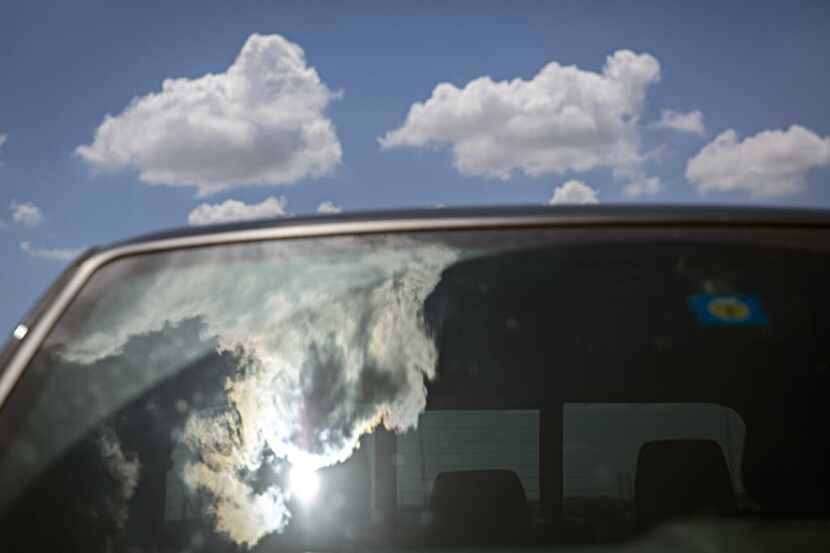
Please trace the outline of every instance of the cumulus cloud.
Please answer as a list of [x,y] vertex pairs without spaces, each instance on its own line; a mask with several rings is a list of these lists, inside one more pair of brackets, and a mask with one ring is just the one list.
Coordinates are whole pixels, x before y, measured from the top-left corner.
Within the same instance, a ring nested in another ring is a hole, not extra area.
[[317,211],[318,213],[329,214],[334,214],[343,212],[341,208],[330,201],[324,201],[318,206]]
[[[129,341],[164,329],[164,336],[187,320],[200,320],[199,340],[234,357],[222,386],[226,398],[208,409],[191,411],[179,438],[192,454],[180,477],[193,490],[203,490],[211,499],[209,508],[216,529],[238,544],[252,546],[268,533],[282,530],[290,518],[291,491],[279,479],[292,464],[315,470],[349,459],[362,435],[379,424],[399,432],[415,426],[426,404],[426,381],[436,377],[437,350],[423,318],[423,304],[438,282],[443,270],[461,256],[457,250],[440,244],[399,237],[360,238],[340,237],[315,241],[291,241],[150,256],[114,266],[102,278],[121,279],[122,272],[131,275],[131,294],[81,295],[76,301],[80,319],[70,314],[50,338],[65,359],[86,364],[138,350],[143,363],[146,348],[130,349]],[[177,354],[197,359],[207,344],[181,340],[176,342]],[[265,487],[255,479],[260,468],[276,475]]]
[[285,208],[286,202],[285,197],[269,197],[262,202],[255,204],[247,204],[241,201],[230,199],[218,204],[202,204],[193,209],[189,214],[188,219],[189,224],[194,226],[278,217],[287,215]]
[[44,219],[42,211],[34,204],[30,202],[17,203],[16,201],[12,201],[10,205],[10,209],[12,213],[12,217],[13,221],[28,227],[34,227],[40,224]]
[[672,110],[662,110],[660,120],[650,125],[655,128],[669,129],[675,131],[693,134],[700,136],[704,136],[706,132],[704,122],[703,113],[697,110],[686,113]]
[[292,184],[305,177],[319,177],[330,173],[341,160],[342,150],[333,125],[324,113],[329,102],[337,96],[322,82],[315,69],[307,65],[302,47],[279,36],[254,34],[249,37],[235,61],[225,72],[192,79],[165,79],[160,91],[135,98],[118,116],[107,115],[96,131],[93,143],[77,147],[76,153],[96,171],[114,171],[130,168],[137,170],[141,181],[151,185],[196,186],[201,196],[240,186]]
[[[652,55],[621,50],[608,57],[600,73],[552,63],[545,66],[530,80],[493,81],[489,76],[480,77],[460,88],[448,83],[437,84],[430,98],[412,105],[402,126],[378,138],[382,147],[450,147],[456,170],[463,174],[506,179],[517,171],[533,176],[582,172],[597,168],[610,168],[616,177],[629,181],[646,179],[643,167],[645,155],[641,152],[639,122],[648,88],[660,79],[660,65]],[[646,186],[636,190],[650,191]]]
[[59,261],[69,261],[79,256],[83,251],[83,249],[38,248],[32,246],[30,242],[26,241],[20,243],[21,252],[22,251],[29,256]]
[[823,138],[812,131],[796,124],[785,130],[766,130],[741,140],[733,129],[726,130],[708,144],[694,157],[687,162],[686,178],[695,185],[699,192],[746,192],[755,197],[770,197],[790,195],[799,192],[805,185],[805,178],[810,169],[830,164],[830,137]]
[[637,175],[628,182],[623,189],[623,194],[630,196],[652,195],[662,191],[662,184],[659,177],[648,177],[644,175]]
[[570,180],[555,189],[553,195],[548,202],[551,205],[564,204],[595,204],[599,203],[598,192],[583,182],[576,180]]

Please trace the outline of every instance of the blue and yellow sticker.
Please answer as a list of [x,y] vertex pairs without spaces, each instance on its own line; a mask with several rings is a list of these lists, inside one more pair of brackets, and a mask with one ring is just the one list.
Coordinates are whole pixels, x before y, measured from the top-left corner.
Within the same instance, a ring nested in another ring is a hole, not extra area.
[[740,294],[697,294],[689,297],[689,303],[698,323],[702,326],[763,326],[768,324],[768,320],[759,299],[753,296]]

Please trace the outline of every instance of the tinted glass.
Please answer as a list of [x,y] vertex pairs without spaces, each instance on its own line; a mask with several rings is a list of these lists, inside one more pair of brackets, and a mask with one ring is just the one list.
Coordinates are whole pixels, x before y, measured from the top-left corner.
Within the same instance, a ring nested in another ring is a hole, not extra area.
[[302,239],[208,247],[122,258],[101,268],[73,302],[35,356],[0,413],[0,525],[11,550],[194,551],[501,546],[568,548],[586,544],[643,549],[798,547],[819,551],[827,545],[827,382],[830,375],[828,234],[810,230],[609,228],[426,233]]

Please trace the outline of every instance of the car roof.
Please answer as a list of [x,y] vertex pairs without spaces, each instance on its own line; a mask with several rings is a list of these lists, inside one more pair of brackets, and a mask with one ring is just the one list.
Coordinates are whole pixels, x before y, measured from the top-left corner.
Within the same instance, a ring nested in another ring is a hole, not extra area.
[[[442,221],[452,228],[489,226],[498,227],[516,226],[627,225],[679,224],[688,225],[829,226],[830,222],[830,209],[695,205],[664,205],[618,204],[612,205],[508,206],[461,207],[355,211],[336,214],[316,214],[212,225],[183,227],[155,232],[111,244],[97,250],[114,248],[146,242],[221,233],[289,227],[310,230],[320,226],[343,226],[339,232],[332,227],[333,233],[376,232],[379,225],[386,225],[385,231],[404,230],[418,230],[418,225],[431,229],[440,228]],[[361,223],[368,227],[362,230]]]

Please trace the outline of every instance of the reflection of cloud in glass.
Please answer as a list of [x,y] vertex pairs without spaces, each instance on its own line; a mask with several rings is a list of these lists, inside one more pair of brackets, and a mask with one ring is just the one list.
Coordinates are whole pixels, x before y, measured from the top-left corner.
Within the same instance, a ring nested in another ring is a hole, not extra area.
[[109,474],[118,483],[117,490],[110,494],[108,505],[114,522],[118,528],[123,529],[127,521],[129,513],[128,502],[132,497],[138,484],[141,470],[141,465],[138,459],[133,455],[128,455],[123,452],[119,438],[111,427],[104,427],[99,436],[97,443]]
[[[317,469],[348,459],[362,435],[381,422],[389,429],[403,430],[414,426],[427,401],[424,380],[434,378],[436,350],[422,320],[422,304],[436,284],[443,269],[457,258],[455,252],[443,246],[402,239],[368,240],[338,239],[325,241],[251,245],[156,256],[148,261],[162,266],[136,274],[115,292],[99,295],[81,310],[84,314],[62,355],[83,364],[114,354],[133,351],[125,346],[130,338],[198,317],[202,324],[202,339],[214,340],[220,351],[233,351],[237,365],[225,384],[227,406],[217,412],[192,412],[181,437],[196,457],[184,467],[183,478],[192,488],[210,491],[217,528],[239,544],[253,545],[267,533],[281,530],[289,519],[286,492],[277,485],[257,491],[244,476],[257,472],[268,455],[279,472],[286,463]],[[182,350],[205,346],[182,342]]]

